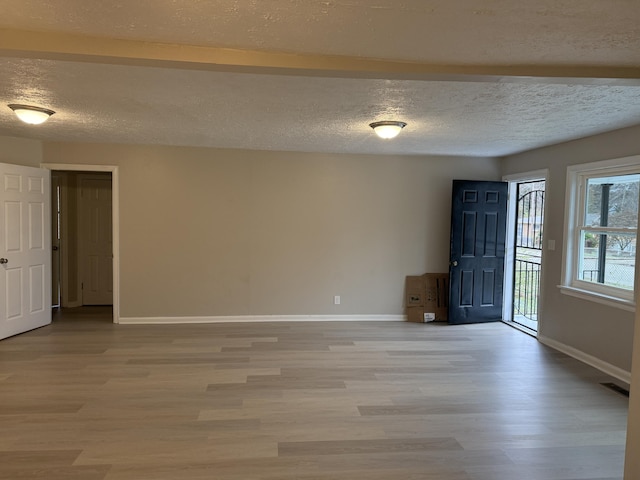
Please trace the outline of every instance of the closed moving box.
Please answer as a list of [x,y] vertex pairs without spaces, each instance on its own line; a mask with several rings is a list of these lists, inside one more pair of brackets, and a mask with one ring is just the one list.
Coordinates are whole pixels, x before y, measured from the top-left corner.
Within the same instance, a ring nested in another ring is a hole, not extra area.
[[420,323],[426,323],[430,322],[435,321],[435,313],[425,312],[425,307],[421,306],[422,307],[407,307],[406,310],[407,319],[409,322]]
[[425,281],[424,276],[407,276],[405,282],[405,289],[406,307],[420,307],[424,306],[425,292]]
[[448,315],[449,273],[428,273],[421,276],[407,276],[405,281],[406,309],[408,321],[421,323],[432,321],[447,321]]

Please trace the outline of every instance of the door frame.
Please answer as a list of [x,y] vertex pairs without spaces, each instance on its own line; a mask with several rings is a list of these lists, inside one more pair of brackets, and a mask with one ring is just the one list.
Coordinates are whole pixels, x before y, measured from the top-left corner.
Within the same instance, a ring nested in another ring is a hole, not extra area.
[[[517,184],[532,181],[541,180],[545,180],[545,193],[548,189],[548,185],[549,169],[538,170],[502,176],[502,180],[508,183],[508,193],[507,230],[505,258],[505,264],[503,310],[503,321],[513,325],[513,299],[515,256],[515,228],[517,214],[516,210],[518,201],[517,194]],[[535,334],[536,338],[540,333],[543,322],[544,297],[541,295],[538,302],[538,329]],[[543,291],[546,258],[544,245],[548,245],[548,241],[543,236],[543,248],[541,262],[541,268],[542,272],[540,280],[540,291]],[[547,233],[546,227],[549,202],[545,200],[543,210],[543,232]]]
[[[61,176],[55,174],[55,172],[51,172],[50,177],[51,209],[51,231],[52,253],[52,263],[51,267],[52,275],[52,295],[55,287],[57,298],[51,296],[52,308],[62,306],[61,283],[61,246],[58,241],[57,235],[61,224],[59,217]],[[57,256],[57,260],[54,260],[54,252]]]
[[119,175],[118,166],[107,165],[43,163],[40,167],[53,171],[98,172],[110,172],[112,181],[112,224],[113,246],[113,323],[119,324],[120,320],[120,240],[119,217]]

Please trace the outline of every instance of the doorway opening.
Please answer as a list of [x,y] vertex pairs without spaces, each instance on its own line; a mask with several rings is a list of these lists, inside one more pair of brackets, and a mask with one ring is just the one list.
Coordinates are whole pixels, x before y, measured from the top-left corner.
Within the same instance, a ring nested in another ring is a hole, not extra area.
[[506,264],[509,274],[505,275],[505,301],[504,320],[532,334],[538,334],[541,308],[540,296],[542,276],[542,259],[543,255],[546,172],[535,172],[528,175],[509,179],[510,202],[507,245],[507,259]]
[[119,323],[119,263],[118,168],[113,166],[91,165],[44,164],[43,167],[52,171],[52,305],[64,309],[89,306],[108,306],[112,313],[113,323]]

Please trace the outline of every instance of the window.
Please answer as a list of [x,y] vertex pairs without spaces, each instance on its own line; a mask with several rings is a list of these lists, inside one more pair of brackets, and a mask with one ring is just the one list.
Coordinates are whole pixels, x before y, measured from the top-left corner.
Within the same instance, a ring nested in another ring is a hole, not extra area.
[[633,305],[634,295],[637,235],[640,195],[640,156],[568,167],[567,184],[567,216],[566,243],[563,287],[566,293],[580,293]]

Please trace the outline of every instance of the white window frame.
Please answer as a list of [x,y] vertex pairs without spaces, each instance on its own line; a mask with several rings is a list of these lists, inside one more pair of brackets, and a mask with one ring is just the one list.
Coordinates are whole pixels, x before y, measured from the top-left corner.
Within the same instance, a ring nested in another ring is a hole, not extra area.
[[635,292],[638,288],[638,256],[636,251],[636,266],[634,276],[634,290],[627,290],[585,281],[578,278],[578,267],[580,260],[580,228],[585,206],[585,186],[588,179],[596,177],[632,174],[640,174],[640,155],[584,164],[574,165],[567,167],[567,179],[565,205],[565,237],[563,248],[563,258],[562,283],[559,287],[562,293],[635,312]]

